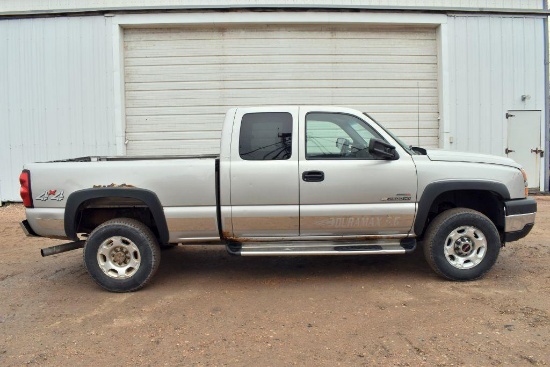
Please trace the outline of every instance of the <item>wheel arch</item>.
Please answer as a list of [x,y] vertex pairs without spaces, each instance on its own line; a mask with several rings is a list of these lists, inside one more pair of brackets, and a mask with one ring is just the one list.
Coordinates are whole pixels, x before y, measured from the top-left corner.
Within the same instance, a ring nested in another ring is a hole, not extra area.
[[64,220],[64,227],[66,236],[74,240],[78,240],[77,233],[79,223],[77,220],[79,213],[83,210],[83,206],[88,202],[99,199],[113,199],[114,201],[122,199],[129,199],[143,204],[150,212],[157,230],[160,243],[167,243],[169,239],[168,228],[162,205],[156,194],[150,190],[135,188],[93,188],[76,191],[69,195],[65,209]]
[[[471,196],[485,196],[489,202],[496,200],[502,203],[505,200],[510,200],[510,194],[508,189],[502,182],[473,180],[455,180],[451,181],[445,181],[433,182],[426,186],[419,201],[414,226],[414,231],[417,236],[422,236],[427,228],[430,213],[435,205],[444,198],[460,196],[460,197]],[[466,207],[480,211],[487,215],[497,225],[504,220],[503,213],[500,219],[500,211],[504,206],[498,208],[499,213],[492,213],[493,208],[487,208],[487,210],[481,210],[473,205],[466,205]]]

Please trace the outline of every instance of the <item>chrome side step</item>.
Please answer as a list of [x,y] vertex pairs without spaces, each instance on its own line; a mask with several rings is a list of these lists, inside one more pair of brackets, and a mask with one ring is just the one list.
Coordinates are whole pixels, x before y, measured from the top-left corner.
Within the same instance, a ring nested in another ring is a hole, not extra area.
[[260,242],[256,243],[231,243],[226,246],[229,253],[233,255],[246,256],[288,256],[311,255],[368,255],[391,254],[403,254],[414,251],[416,247],[416,239],[408,238],[400,241],[396,240],[383,240],[364,242],[314,241],[301,241],[273,243]]

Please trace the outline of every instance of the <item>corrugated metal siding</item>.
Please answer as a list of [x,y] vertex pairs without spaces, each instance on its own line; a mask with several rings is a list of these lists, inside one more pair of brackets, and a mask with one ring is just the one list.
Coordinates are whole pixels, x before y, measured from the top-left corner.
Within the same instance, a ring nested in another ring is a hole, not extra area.
[[[420,144],[430,147],[438,147],[438,132],[437,50],[434,29],[398,27],[372,28],[312,26],[271,26],[239,28],[197,28],[125,29],[125,61],[127,154],[174,154],[215,153],[219,151],[219,137],[224,114],[228,108],[236,106],[303,104],[342,105],[368,112],[410,143],[416,143],[420,132]],[[418,114],[420,118],[420,129],[416,130]]]
[[99,154],[114,154],[116,150],[114,144],[114,128],[111,23],[109,18],[100,17],[9,20],[0,20],[0,129],[2,136],[0,147],[0,199],[4,201],[20,200],[18,177],[24,163]]
[[[479,152],[504,156],[507,138],[507,121],[504,114],[509,110],[545,110],[543,20],[531,18],[489,17],[449,17],[450,80],[450,94],[451,106],[449,115],[451,132],[454,142],[450,147],[455,150]],[[530,99],[522,102],[521,95],[531,95]]]
[[300,1],[292,0],[234,0],[230,1],[208,0],[157,0],[153,2],[149,0],[51,0],[47,1],[41,0],[1,0],[0,5],[0,11],[19,11],[40,10],[93,9],[97,8],[102,9],[118,8],[142,6],[146,7],[155,6],[176,6],[225,5],[296,5],[300,4],[311,5],[361,5],[405,7],[409,6],[430,7],[455,7],[494,9],[498,8],[529,9],[542,9],[542,0],[536,0],[393,0],[389,1],[383,0],[304,0]]

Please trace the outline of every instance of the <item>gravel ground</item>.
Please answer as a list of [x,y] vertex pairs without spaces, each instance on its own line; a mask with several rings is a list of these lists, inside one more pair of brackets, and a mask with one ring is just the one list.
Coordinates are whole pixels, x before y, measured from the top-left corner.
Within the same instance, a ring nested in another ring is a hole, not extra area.
[[481,366],[504,365],[525,366],[550,365],[550,197],[538,197],[539,211],[535,227],[528,237],[505,247],[492,271],[483,280],[463,283],[445,281],[437,277],[429,268],[420,251],[404,256],[255,258],[230,257],[222,246],[179,247],[163,252],[160,269],[151,283],[141,291],[129,294],[114,294],[101,290],[87,274],[83,265],[81,249],[41,259],[39,248],[59,244],[56,240],[26,238],[17,224],[25,215],[21,205],[10,205],[0,208],[0,366],[39,365],[63,366],[118,365],[160,366],[165,365],[337,366],[376,365],[413,366]]

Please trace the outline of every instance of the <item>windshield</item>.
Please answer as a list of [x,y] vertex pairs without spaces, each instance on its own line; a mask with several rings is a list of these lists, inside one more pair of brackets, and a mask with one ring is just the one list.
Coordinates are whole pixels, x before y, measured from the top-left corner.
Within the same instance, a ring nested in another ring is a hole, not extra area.
[[396,136],[390,131],[377,121],[371,116],[367,113],[364,112],[363,114],[373,121],[379,126],[389,135],[408,153],[412,155],[416,155],[420,154],[411,149],[411,147],[403,142],[403,141]]

